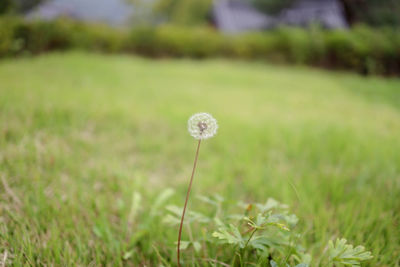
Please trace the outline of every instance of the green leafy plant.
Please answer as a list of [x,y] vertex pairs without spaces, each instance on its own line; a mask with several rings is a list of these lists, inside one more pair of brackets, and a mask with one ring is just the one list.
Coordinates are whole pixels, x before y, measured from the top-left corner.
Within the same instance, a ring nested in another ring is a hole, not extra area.
[[216,223],[218,227],[217,231],[213,232],[212,236],[218,239],[219,244],[226,244],[234,247],[235,251],[235,256],[231,264],[247,264],[251,262],[261,265],[268,264],[271,258],[279,262],[302,263],[302,259],[309,261],[310,257],[304,253],[304,249],[295,241],[299,236],[292,231],[295,227],[298,221],[297,217],[293,214],[289,213],[288,206],[280,203],[270,197],[266,203],[247,204],[243,203],[238,204],[244,209],[244,214],[237,214],[233,216],[228,216],[227,219],[233,222],[226,222],[216,219]]
[[[219,263],[229,266],[246,266],[250,265],[257,266],[286,267],[309,267],[312,262],[312,257],[301,244],[302,235],[295,231],[299,220],[296,215],[291,213],[288,206],[270,197],[265,203],[237,203],[240,212],[226,214],[223,209],[224,199],[218,195],[211,197],[202,196],[197,197],[208,206],[214,207],[204,209],[211,212],[188,211],[185,224],[189,233],[189,240],[181,241],[181,250],[187,250],[192,249],[195,255],[199,255],[205,249],[213,252]],[[323,263],[330,266],[360,266],[361,262],[371,259],[372,255],[361,246],[354,247],[347,244],[345,239],[338,239],[334,244],[331,240],[328,245],[327,253],[323,255]],[[166,205],[167,213],[164,217],[163,222],[173,225],[179,224],[182,209],[176,206]],[[199,238],[195,236],[195,229],[203,229],[203,235]]]
[[338,238],[335,243],[333,241],[329,241],[329,259],[336,264],[342,264],[340,265],[355,267],[360,266],[361,262],[374,258],[369,251],[365,251],[365,248],[362,246],[353,247],[352,245],[346,244],[348,240]]

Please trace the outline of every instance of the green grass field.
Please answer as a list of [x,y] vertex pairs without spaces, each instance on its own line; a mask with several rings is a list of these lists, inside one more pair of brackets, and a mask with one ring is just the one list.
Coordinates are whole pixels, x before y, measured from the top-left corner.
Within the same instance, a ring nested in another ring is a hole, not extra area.
[[[150,60],[126,56],[108,56],[75,52],[64,54],[50,54],[34,58],[8,59],[0,63],[0,262],[6,254],[8,265],[23,266],[147,266],[176,265],[175,243],[178,229],[161,223],[166,203],[182,206],[192,166],[196,142],[187,132],[187,119],[195,112],[209,112],[218,120],[220,128],[216,138],[205,141],[202,145],[189,208],[195,208],[201,204],[196,195],[220,195],[226,199],[225,209],[230,210],[238,200],[264,202],[269,196],[289,205],[300,220],[298,231],[303,235],[301,242],[313,256],[314,267],[318,263],[328,240],[344,237],[351,243],[364,245],[375,257],[364,266],[400,266],[400,80],[371,77],[367,78],[345,73],[332,73],[313,69],[227,61]],[[174,195],[163,203],[154,204],[156,197],[168,188],[174,189]],[[204,257],[189,251],[183,255],[202,265],[195,257]],[[194,238],[210,233],[193,231]]]

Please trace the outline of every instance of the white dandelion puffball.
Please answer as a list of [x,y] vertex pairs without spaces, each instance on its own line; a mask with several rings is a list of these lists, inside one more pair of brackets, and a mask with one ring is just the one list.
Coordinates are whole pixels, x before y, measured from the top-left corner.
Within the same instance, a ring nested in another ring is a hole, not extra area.
[[216,134],[218,127],[218,125],[216,119],[211,116],[210,114],[206,113],[196,113],[189,118],[188,123],[188,130],[191,136],[192,136],[196,139],[207,139],[212,137]]

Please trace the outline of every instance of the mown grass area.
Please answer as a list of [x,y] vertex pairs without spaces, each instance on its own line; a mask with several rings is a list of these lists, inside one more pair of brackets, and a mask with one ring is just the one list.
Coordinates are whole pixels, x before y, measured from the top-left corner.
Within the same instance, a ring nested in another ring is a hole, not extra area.
[[[269,196],[288,204],[301,220],[297,230],[303,234],[301,242],[313,256],[313,264],[317,265],[328,240],[343,236],[354,244],[362,244],[376,256],[366,266],[400,266],[400,81],[375,77],[365,78],[351,74],[335,73],[296,67],[284,67],[219,60],[200,61],[180,60],[155,61],[127,56],[108,56],[80,53],[46,55],[34,58],[0,61],[0,247],[1,259],[6,252],[9,265],[98,266],[143,266],[176,265],[175,243],[178,229],[162,223],[165,204],[182,206],[192,165],[196,143],[186,130],[187,119],[195,112],[203,111],[211,113],[219,122],[220,128],[217,137],[203,142],[189,208],[200,206],[200,200],[194,196],[219,194],[226,199],[223,209],[230,210],[239,200],[264,202]],[[199,254],[189,251],[182,254],[186,261],[204,264],[200,259],[207,257],[205,249]],[[155,205],[155,198],[169,187],[176,192],[171,198]],[[202,232],[200,227],[191,232],[195,238],[212,234]],[[183,239],[189,238],[186,228]]]

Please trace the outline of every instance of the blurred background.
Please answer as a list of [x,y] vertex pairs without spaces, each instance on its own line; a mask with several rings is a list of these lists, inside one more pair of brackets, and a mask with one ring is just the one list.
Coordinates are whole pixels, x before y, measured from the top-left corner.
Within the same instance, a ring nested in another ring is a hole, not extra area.
[[[311,266],[328,266],[321,261],[328,241],[342,236],[352,244],[365,246],[375,257],[362,266],[400,266],[400,79],[400,0],[0,0],[0,266],[176,266],[175,251],[178,225],[165,224],[164,219],[171,215],[168,205],[182,207],[192,166],[196,143],[187,131],[187,119],[196,112],[209,112],[219,121],[217,136],[202,143],[189,209],[212,216],[214,210],[203,206],[199,196],[224,199],[221,210],[229,215],[238,211],[237,201],[265,203],[269,196],[287,204],[300,220],[294,232],[299,233],[299,243],[313,258]],[[192,233],[184,229],[183,240],[196,239],[202,244],[199,253],[190,245],[183,255],[184,261],[198,267],[199,259],[210,258],[229,263],[233,253],[220,245],[215,249],[211,234],[216,226],[192,223]]]
[[197,58],[222,57],[258,60],[266,60],[270,62],[304,64],[329,68],[347,69],[366,74],[398,75],[400,71],[399,62],[399,47],[400,3],[394,0],[278,0],[151,0],[81,0],[2,0],[0,7],[1,42],[0,51],[1,57],[23,54],[35,54],[53,50],[82,49],[118,53],[132,53],[155,57],[184,57]]

